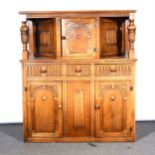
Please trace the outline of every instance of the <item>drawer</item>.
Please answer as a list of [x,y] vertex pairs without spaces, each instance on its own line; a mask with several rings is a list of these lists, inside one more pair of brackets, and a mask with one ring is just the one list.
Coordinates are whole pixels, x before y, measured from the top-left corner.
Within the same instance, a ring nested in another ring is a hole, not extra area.
[[33,77],[48,76],[62,76],[62,65],[60,64],[47,64],[43,63],[45,64],[28,64],[26,65],[26,69],[27,77]]
[[132,73],[132,65],[130,64],[113,64],[115,65],[109,64],[96,64],[95,67],[95,76],[109,76],[124,75],[131,75]]
[[91,70],[90,67],[92,67],[88,64],[67,64],[66,67],[66,76],[90,76],[91,72],[89,71]]

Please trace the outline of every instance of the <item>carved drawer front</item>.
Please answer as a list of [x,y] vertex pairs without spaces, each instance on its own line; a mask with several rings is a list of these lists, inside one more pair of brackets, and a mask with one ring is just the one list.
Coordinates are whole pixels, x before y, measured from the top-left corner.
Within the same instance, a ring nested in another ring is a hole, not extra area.
[[109,76],[122,75],[131,75],[132,73],[132,65],[130,64],[118,64],[114,65],[106,64],[98,64],[96,65],[95,66],[95,75],[98,76],[107,76],[111,75]]
[[90,76],[90,65],[85,64],[87,65],[85,65],[81,64],[83,65],[79,64],[75,65],[76,64],[70,64],[68,65],[67,66],[66,71],[66,75],[69,76]]
[[62,76],[62,65],[60,64],[28,64],[27,67],[27,77],[31,77],[46,76]]

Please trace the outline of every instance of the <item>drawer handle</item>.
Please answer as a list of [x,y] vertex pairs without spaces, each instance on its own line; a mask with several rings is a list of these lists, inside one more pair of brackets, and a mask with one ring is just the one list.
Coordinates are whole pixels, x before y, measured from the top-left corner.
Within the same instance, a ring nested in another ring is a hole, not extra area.
[[78,73],[82,72],[82,69],[81,68],[77,68],[76,67],[75,72]]
[[77,73],[79,73],[83,70],[79,69],[76,69],[75,72]]
[[47,73],[47,70],[40,70],[41,73]]
[[111,101],[115,101],[116,97],[112,95],[110,98]]
[[116,72],[116,67],[115,66],[111,66],[110,71],[112,72]]
[[100,109],[102,107],[100,105],[96,105],[95,108],[96,109]]

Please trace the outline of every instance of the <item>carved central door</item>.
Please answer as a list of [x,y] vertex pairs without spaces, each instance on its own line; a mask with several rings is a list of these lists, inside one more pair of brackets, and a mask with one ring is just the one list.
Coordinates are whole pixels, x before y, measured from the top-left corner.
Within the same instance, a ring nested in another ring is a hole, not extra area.
[[62,103],[61,98],[62,100],[61,94],[62,96],[61,89],[61,83],[59,82],[53,82],[49,83],[43,82],[44,83],[39,82],[35,82],[30,84],[28,89],[29,93],[28,98],[29,102],[28,103],[28,110],[29,108],[28,115],[28,124],[29,136],[31,137],[35,136],[42,137],[58,137],[62,136]]
[[71,56],[71,57],[75,56],[78,58],[79,56],[90,57],[95,56],[96,48],[96,43],[95,39],[96,31],[96,23],[95,19],[62,19],[62,38],[61,36],[62,42],[62,50],[63,56]]
[[66,114],[66,120],[64,125],[65,125],[66,136],[73,137],[79,137],[90,136],[91,132],[91,122],[90,124],[91,118],[91,111],[90,106],[91,108],[90,90],[90,82],[88,81],[70,81],[68,82],[67,83],[67,95]]

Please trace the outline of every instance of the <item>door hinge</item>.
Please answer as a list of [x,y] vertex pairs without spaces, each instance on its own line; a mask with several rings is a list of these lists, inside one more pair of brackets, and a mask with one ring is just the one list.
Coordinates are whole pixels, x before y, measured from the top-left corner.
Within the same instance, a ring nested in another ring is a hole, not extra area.
[[133,86],[130,86],[130,91],[133,91]]
[[25,89],[23,90],[28,91],[28,88],[26,87],[23,88]]

